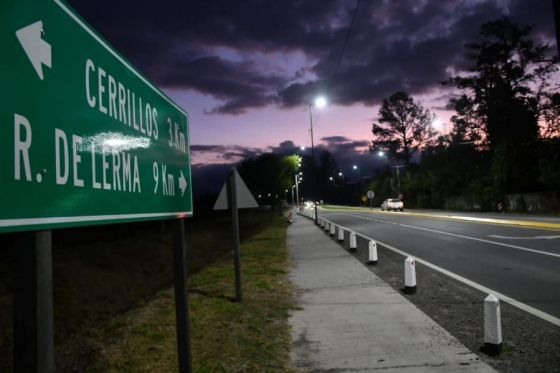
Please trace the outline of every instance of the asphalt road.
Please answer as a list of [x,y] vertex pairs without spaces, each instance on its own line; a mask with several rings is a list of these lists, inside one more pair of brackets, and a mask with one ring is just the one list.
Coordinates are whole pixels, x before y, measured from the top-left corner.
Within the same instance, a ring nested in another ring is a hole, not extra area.
[[[417,215],[409,215],[396,212],[383,212],[374,209],[373,211],[337,211],[319,210],[319,216],[361,234],[377,240],[493,290],[555,317],[560,319],[560,229],[543,229],[449,219],[445,217],[449,213],[423,212]],[[557,222],[554,218],[537,218],[525,219],[521,216],[495,216],[484,215],[485,218]],[[462,213],[463,218],[472,215]],[[479,213],[472,217],[481,217]],[[421,287],[421,278],[417,284]]]

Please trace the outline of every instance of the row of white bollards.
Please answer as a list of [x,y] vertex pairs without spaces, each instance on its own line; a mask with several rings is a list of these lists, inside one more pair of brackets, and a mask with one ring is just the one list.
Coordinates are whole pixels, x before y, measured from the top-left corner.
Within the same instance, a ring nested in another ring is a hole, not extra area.
[[[490,293],[484,300],[484,345],[481,350],[485,353],[492,356],[499,356],[502,350],[503,342],[502,338],[501,321],[500,303],[499,299]],[[404,262],[404,287],[403,292],[406,294],[415,294],[417,289],[416,274],[416,264],[415,259],[411,257],[407,257]],[[318,220],[319,225],[333,237],[338,231],[337,237],[338,241],[344,241],[344,228],[320,218]],[[368,243],[368,257],[367,264],[373,265],[378,263],[377,244],[373,239]],[[351,251],[357,250],[357,233],[349,231],[349,247]]]
[[[338,241],[344,241],[344,229],[340,226],[338,226],[331,222],[329,222],[323,219],[319,219],[319,224],[325,231],[329,231],[330,236],[334,236],[337,234]],[[368,259],[366,263],[372,265],[377,264],[378,260],[377,249],[377,243],[373,240],[369,242],[368,253]],[[357,248],[357,234],[354,232],[349,232],[349,247],[351,251],[355,251]]]

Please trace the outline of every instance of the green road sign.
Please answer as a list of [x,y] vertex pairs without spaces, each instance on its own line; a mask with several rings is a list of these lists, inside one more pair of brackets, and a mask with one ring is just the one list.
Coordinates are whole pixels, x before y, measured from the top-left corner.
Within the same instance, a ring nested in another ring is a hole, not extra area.
[[187,114],[139,73],[61,0],[1,0],[0,5],[0,45],[2,52],[0,60],[0,232],[22,231],[129,221],[165,219],[192,215],[191,172]]

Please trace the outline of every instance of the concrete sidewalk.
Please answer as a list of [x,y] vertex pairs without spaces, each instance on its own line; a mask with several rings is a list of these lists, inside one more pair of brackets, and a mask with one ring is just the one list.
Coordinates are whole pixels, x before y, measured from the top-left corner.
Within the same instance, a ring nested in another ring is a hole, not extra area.
[[290,321],[292,328],[292,361],[296,367],[321,372],[365,372],[382,370],[400,372],[494,372],[491,368],[400,294],[365,267],[305,217],[297,215],[288,231],[288,245],[294,265],[290,278],[298,290],[297,304],[303,309],[293,312]]

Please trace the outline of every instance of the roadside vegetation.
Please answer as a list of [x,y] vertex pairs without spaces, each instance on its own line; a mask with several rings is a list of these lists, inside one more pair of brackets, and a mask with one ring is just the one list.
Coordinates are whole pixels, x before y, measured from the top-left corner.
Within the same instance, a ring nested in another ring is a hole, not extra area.
[[[193,365],[194,372],[290,372],[289,355],[291,340],[288,323],[289,312],[292,307],[291,294],[292,290],[288,278],[289,268],[286,245],[286,219],[276,216],[263,231],[244,243],[241,247],[244,299],[242,304],[234,303],[234,273],[231,258],[226,256],[189,278],[191,332]],[[162,291],[143,306],[112,320],[104,329],[107,340],[104,344],[104,358],[89,371],[130,372],[176,372],[177,361],[175,329],[175,315],[173,289],[169,288]]]
[[[154,312],[158,305],[166,302],[166,294],[172,297],[169,302],[173,303],[172,292],[167,291],[172,285],[171,225],[167,223],[150,222],[146,223],[124,224],[53,231],[53,250],[55,355],[57,371],[62,372],[84,371],[93,366],[107,367],[101,363],[109,358],[107,343],[127,318],[137,314],[145,318],[148,323],[151,319],[150,312]],[[199,207],[195,217],[186,221],[188,266],[189,274],[194,275],[214,261],[224,259],[227,263],[231,247],[231,225],[229,212],[215,212]],[[0,240],[0,343],[0,372],[12,372],[12,301],[13,245],[16,235],[1,235]],[[241,241],[244,246],[249,239],[269,227],[280,229],[282,220],[277,214],[270,211],[240,210]],[[194,282],[204,293],[218,294],[219,281],[228,281],[226,267],[224,271],[209,283],[210,288],[200,287],[200,282]],[[130,335],[134,337],[136,332],[157,335],[162,333],[162,327],[157,326],[152,330],[134,328]],[[247,283],[246,286],[270,286],[269,278]],[[213,300],[212,296],[204,297],[195,293],[192,298],[195,307],[197,298]],[[225,303],[220,306],[235,310],[237,305]],[[228,298],[230,289],[224,286],[223,295]],[[154,349],[166,348],[163,344],[154,343]],[[249,287],[246,291],[248,301],[251,297]]]

